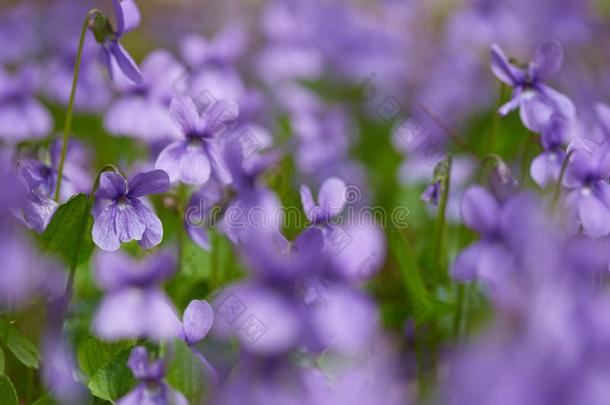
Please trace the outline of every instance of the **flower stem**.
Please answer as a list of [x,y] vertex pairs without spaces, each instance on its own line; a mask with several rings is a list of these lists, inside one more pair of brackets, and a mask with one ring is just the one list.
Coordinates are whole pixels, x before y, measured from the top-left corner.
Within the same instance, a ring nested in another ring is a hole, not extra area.
[[84,234],[94,201],[95,197],[94,196],[99,186],[100,177],[103,172],[110,171],[120,172],[117,167],[111,164],[107,164],[99,171],[97,175],[89,196],[88,203],[84,211],[82,220],[79,229],[79,235],[77,245],[71,260],[69,275],[63,297],[63,301],[62,305],[64,315],[67,309],[73,293],[74,278],[80,252],[81,245],[84,238]]
[[561,193],[561,188],[569,160],[570,160],[572,154],[573,154],[574,150],[571,150],[566,156],[563,162],[561,167],[560,174],[555,190],[552,201],[552,205],[553,211],[556,207]]
[[448,156],[445,161],[446,167],[446,172],[442,179],[442,188],[441,197],[439,203],[436,226],[434,250],[436,265],[436,275],[444,280],[447,274],[442,271],[444,264],[443,242],[444,236],[444,232],[446,225],[446,211],[450,185],[450,175],[452,163],[452,157]]
[[97,14],[101,14],[100,10],[94,9],[89,11],[86,17],[81,30],[78,48],[76,57],[73,77],[71,90],[63,131],[63,140],[60,160],[58,168],[58,176],[54,196],[54,201],[59,201],[59,197],[66,155],[71,128],[73,115],[73,110],[81,63],[82,59],[82,55],[85,38],[90,23],[91,17]]

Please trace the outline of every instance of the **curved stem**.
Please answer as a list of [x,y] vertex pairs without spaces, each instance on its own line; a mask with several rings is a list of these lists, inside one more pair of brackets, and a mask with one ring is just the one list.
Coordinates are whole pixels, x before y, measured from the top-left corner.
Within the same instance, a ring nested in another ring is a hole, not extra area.
[[58,168],[58,176],[54,196],[54,201],[59,201],[59,197],[67,149],[71,129],[73,114],[73,110],[81,63],[82,59],[82,55],[85,37],[90,23],[91,17],[97,14],[101,14],[101,11],[94,9],[89,11],[86,17],[81,30],[77,53],[76,58],[71,90],[63,131],[63,140],[60,160]]

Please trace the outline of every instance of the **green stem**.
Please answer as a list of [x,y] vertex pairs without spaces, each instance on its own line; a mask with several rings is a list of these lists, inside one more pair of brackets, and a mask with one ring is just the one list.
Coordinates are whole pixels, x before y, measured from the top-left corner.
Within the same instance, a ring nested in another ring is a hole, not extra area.
[[529,152],[534,140],[534,136],[532,134],[528,134],[528,137],[524,145],[521,159],[520,178],[520,185],[524,185],[525,181],[527,178],[527,170],[528,156]]
[[98,173],[90,193],[88,203],[85,208],[79,230],[79,235],[78,240],[70,265],[69,275],[63,298],[64,313],[66,311],[72,296],[75,274],[84,235],[88,220],[91,214],[91,208],[93,205],[95,197],[94,196],[99,186],[101,174],[106,171],[114,171],[120,174],[120,171],[114,165],[108,164],[103,167]]
[[182,272],[184,249],[185,251],[185,235],[186,231],[184,225],[186,222],[186,211],[188,192],[187,186],[183,184],[179,184],[178,193],[177,209],[179,217],[177,231],[178,253],[178,271]]
[[82,55],[85,37],[91,20],[91,17],[97,14],[101,14],[100,10],[94,9],[89,11],[82,26],[77,53],[76,58],[74,71],[71,90],[63,131],[63,141],[60,160],[58,168],[58,177],[54,195],[54,200],[59,202],[59,198],[64,166],[70,134],[73,116],[73,110],[81,63],[82,59]]
[[441,185],[442,190],[437,217],[435,241],[435,248],[436,274],[444,280],[447,274],[443,271],[444,263],[443,244],[444,232],[446,225],[446,211],[450,185],[450,177],[452,162],[452,157],[448,155],[446,162],[447,165],[446,172]]
[[453,324],[453,332],[455,341],[459,343],[461,332],[461,327],[463,311],[464,301],[464,286],[461,282],[457,286],[457,294],[456,311]]
[[[495,108],[492,112],[493,116],[492,117],[490,134],[488,140],[487,150],[487,154],[492,153],[495,147],[495,141],[497,133],[497,129],[499,125],[499,114]],[[501,106],[504,100],[507,87],[502,81],[500,84],[500,91],[498,105]]]

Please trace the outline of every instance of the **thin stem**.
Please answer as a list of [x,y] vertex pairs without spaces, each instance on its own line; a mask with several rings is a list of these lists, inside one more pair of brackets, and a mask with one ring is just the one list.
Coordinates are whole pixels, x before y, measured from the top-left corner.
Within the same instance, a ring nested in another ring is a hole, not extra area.
[[571,150],[566,156],[562,164],[560,174],[555,190],[552,201],[552,206],[553,210],[556,208],[559,198],[561,192],[561,188],[569,160],[570,160],[572,154],[573,154],[574,150]]
[[520,177],[520,183],[522,186],[527,178],[527,171],[528,155],[534,140],[534,136],[530,133],[524,145],[521,158]]
[[463,311],[464,301],[464,286],[461,282],[457,286],[457,300],[456,305],[457,309],[455,315],[453,325],[453,332],[455,341],[459,343],[461,332],[461,327]]
[[97,175],[89,196],[89,198],[79,229],[79,235],[78,240],[70,265],[70,271],[63,297],[63,306],[64,314],[67,309],[72,296],[76,268],[78,264],[78,260],[84,234],[92,206],[95,198],[94,196],[99,186],[100,178],[102,173],[108,171],[113,171],[120,173],[117,167],[111,164],[107,164],[99,171]]
[[446,211],[450,185],[450,177],[452,162],[452,157],[448,155],[446,162],[447,166],[445,175],[442,182],[442,190],[437,217],[435,241],[435,249],[436,271],[437,276],[442,275],[443,280],[446,275],[442,270],[443,265],[444,267],[443,258],[443,244],[444,232],[446,224]]
[[[499,125],[499,114],[495,108],[492,112],[491,130],[489,135],[487,149],[487,154],[492,153],[495,147],[495,141],[497,133],[497,129]],[[505,97],[505,94],[507,86],[502,82],[500,84],[500,90],[499,95],[498,106],[501,106]]]
[[59,197],[63,173],[64,166],[70,134],[73,116],[73,110],[81,63],[82,59],[82,55],[85,38],[90,23],[91,17],[97,14],[101,14],[100,10],[94,9],[89,11],[86,17],[81,30],[78,48],[76,58],[71,90],[63,131],[63,141],[60,160],[58,168],[58,176],[54,196],[54,201],[59,201]]
[[184,251],[185,251],[185,238],[186,228],[185,230],[186,219],[185,215],[187,203],[188,191],[187,186],[181,183],[178,187],[178,194],[177,209],[179,217],[177,231],[178,253],[178,271],[181,272],[182,271]]

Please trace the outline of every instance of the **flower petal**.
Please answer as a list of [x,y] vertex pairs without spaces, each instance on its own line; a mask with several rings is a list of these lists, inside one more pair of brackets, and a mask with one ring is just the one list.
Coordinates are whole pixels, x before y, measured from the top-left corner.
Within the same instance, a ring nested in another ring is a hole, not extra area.
[[137,65],[133,59],[120,43],[116,41],[110,41],[107,45],[109,51],[112,56],[116,62],[119,68],[124,75],[136,84],[139,84],[143,82],[143,79],[140,71]]
[[128,194],[129,197],[139,197],[150,194],[157,194],[167,192],[170,186],[169,177],[165,171],[161,170],[154,170],[138,174],[128,181],[128,186],[129,189]]
[[121,36],[137,27],[140,24],[141,16],[140,12],[134,0],[113,0],[113,4],[117,20],[117,29],[116,33],[117,37],[121,37]]
[[220,183],[225,184],[230,184],[233,180],[231,172],[220,151],[220,146],[213,140],[211,140],[206,142],[204,146],[206,149],[208,155],[212,170],[214,174]]
[[128,338],[150,338],[158,340],[170,339],[179,336],[181,324],[173,309],[172,305],[164,294],[155,288],[128,288],[107,295],[98,309],[93,322],[93,327],[96,334],[105,340],[116,340]]
[[302,204],[305,214],[309,221],[314,222],[316,216],[316,212],[320,210],[319,209],[316,204],[312,195],[311,191],[307,185],[301,185],[300,190],[300,195]]
[[190,97],[176,97],[172,99],[169,108],[171,117],[174,122],[182,131],[186,135],[191,134],[196,132],[198,128],[199,116],[196,105]]
[[491,48],[491,69],[496,77],[503,82],[511,86],[515,86],[521,78],[522,74],[518,69],[511,64],[501,49],[497,44],[493,44]]
[[140,246],[146,249],[150,249],[155,246],[156,246],[162,241],[163,235],[163,227],[160,220],[151,209],[139,200],[133,199],[132,203],[140,219],[145,226],[145,229],[140,240],[138,242]]
[[127,182],[125,178],[118,173],[114,172],[103,172],[100,176],[100,180],[98,189],[95,195],[99,198],[103,198],[107,199],[116,200],[127,193]]
[[325,218],[329,219],[341,213],[346,203],[346,184],[342,179],[335,177],[331,177],[324,181],[320,189],[318,197],[318,203],[322,210],[322,214]]
[[463,195],[461,201],[461,214],[465,224],[469,227],[482,234],[487,234],[494,231],[498,224],[500,208],[497,202],[489,192],[480,186],[471,186]]
[[590,236],[595,238],[604,236],[610,233],[610,211],[597,196],[590,191],[583,190],[579,196],[578,207],[578,212],[580,220],[585,231]]
[[237,119],[239,112],[239,108],[236,102],[222,99],[212,103],[205,111],[202,117],[203,119],[202,124],[203,128],[200,128],[205,132],[210,134],[213,136],[218,136],[228,129],[228,126]]
[[523,124],[530,130],[534,132],[541,132],[550,125],[551,119],[555,111],[554,104],[550,99],[537,91],[529,90],[523,93],[521,101],[520,116]]
[[214,312],[211,305],[206,300],[192,300],[187,307],[183,316],[183,332],[185,341],[190,345],[196,344],[200,341],[207,335],[213,324],[214,320]]
[[134,240],[141,240],[146,227],[135,208],[129,203],[117,203],[115,211],[115,227],[118,238],[122,242],[128,242]]
[[532,62],[529,67],[530,74],[534,79],[542,81],[546,80],[556,73],[560,68],[562,64],[564,56],[564,51],[562,46],[557,40],[548,40],[539,46]]
[[105,209],[95,218],[92,231],[92,236],[93,240],[97,246],[106,251],[114,251],[120,248],[120,242],[115,230],[116,204],[112,204]]
[[455,279],[461,281],[467,281],[476,278],[477,274],[477,267],[483,244],[477,242],[467,247],[458,254],[451,268],[451,276]]

